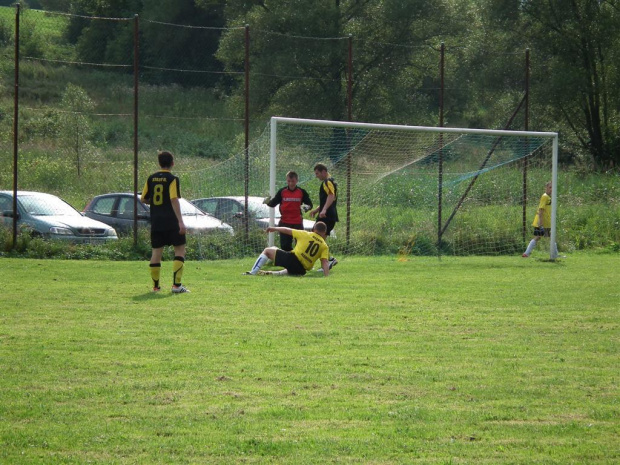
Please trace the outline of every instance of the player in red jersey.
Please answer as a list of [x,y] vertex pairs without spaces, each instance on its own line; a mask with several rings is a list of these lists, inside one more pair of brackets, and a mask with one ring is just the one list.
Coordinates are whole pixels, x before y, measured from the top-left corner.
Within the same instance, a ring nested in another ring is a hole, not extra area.
[[[266,199],[266,204],[270,207],[276,207],[278,204],[281,216],[278,226],[302,230],[303,226],[302,209],[307,210],[311,209],[313,205],[309,195],[305,190],[297,186],[298,180],[297,172],[289,171],[286,176],[287,186],[280,189],[272,199]],[[289,251],[293,250],[293,235],[280,233],[280,248],[285,251]]]

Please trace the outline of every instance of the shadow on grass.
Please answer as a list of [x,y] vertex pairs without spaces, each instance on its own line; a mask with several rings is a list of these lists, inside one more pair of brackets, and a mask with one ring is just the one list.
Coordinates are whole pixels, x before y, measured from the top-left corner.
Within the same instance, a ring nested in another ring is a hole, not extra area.
[[539,259],[535,259],[535,261],[543,263],[549,263],[554,264],[560,266],[564,266],[565,264],[565,259],[557,258],[558,259],[542,258],[537,258]]
[[132,297],[132,300],[137,302],[154,301],[159,299],[172,297],[174,295],[172,292],[163,290],[157,293],[150,291],[143,294],[137,295]]
[[[529,263],[546,263],[558,266],[565,266],[566,257],[558,258],[553,260],[549,258],[539,257],[521,258],[523,257],[511,257],[515,260],[505,260],[506,256],[497,257],[498,261],[494,261],[491,257],[474,256],[476,257],[450,257],[437,258],[435,263],[440,266],[457,267],[461,266],[470,269],[500,269],[521,268]],[[407,262],[415,260],[403,260],[399,259],[398,262]],[[434,265],[430,261],[425,265]],[[470,261],[468,258],[472,258]]]

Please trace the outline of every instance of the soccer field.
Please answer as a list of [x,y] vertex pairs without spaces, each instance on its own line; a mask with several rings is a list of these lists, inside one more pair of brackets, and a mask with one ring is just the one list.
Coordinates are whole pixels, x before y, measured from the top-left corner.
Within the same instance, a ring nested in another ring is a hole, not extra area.
[[[184,281],[192,294],[150,293],[148,262],[125,262],[0,259],[3,288],[0,311],[0,464],[276,463],[467,464],[611,464],[620,462],[620,255],[579,253],[557,262],[517,257],[409,258],[343,258],[330,277],[241,276],[253,260],[186,262]],[[162,282],[171,281],[171,261],[162,263]]]

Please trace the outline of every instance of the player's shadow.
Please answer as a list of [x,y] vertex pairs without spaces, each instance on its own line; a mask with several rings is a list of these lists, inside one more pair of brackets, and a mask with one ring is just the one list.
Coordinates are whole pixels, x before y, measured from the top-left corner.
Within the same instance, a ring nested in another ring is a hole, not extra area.
[[143,294],[136,295],[131,298],[134,301],[138,302],[153,301],[158,300],[164,298],[169,298],[174,295],[169,291],[167,292],[163,291],[163,290],[157,293],[150,291]]

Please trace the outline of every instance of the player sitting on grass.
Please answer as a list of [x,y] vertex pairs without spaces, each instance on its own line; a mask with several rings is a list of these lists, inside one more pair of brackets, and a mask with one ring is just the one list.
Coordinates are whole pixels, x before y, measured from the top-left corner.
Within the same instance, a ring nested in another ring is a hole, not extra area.
[[251,271],[245,272],[246,275],[254,275],[258,274],[261,268],[271,260],[275,266],[284,267],[284,270],[276,272],[261,272],[261,274],[276,274],[283,275],[288,274],[302,276],[312,269],[316,261],[320,258],[323,275],[328,276],[329,272],[329,248],[325,241],[327,234],[327,228],[324,222],[315,222],[312,232],[284,227],[267,227],[267,233],[274,232],[291,235],[296,241],[296,245],[292,251],[284,251],[274,246],[265,248],[254,264]]

